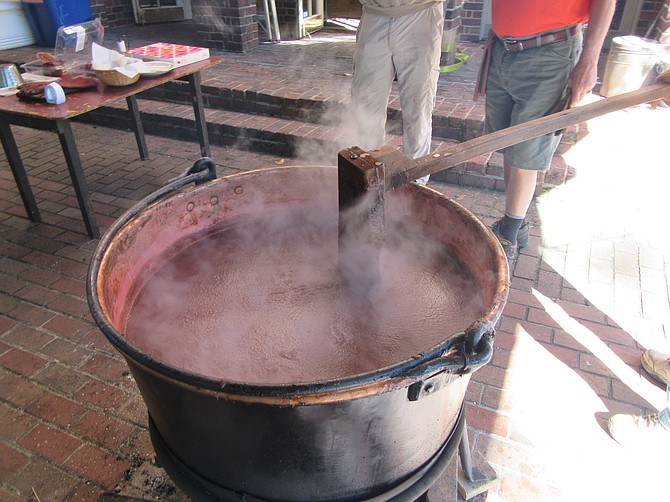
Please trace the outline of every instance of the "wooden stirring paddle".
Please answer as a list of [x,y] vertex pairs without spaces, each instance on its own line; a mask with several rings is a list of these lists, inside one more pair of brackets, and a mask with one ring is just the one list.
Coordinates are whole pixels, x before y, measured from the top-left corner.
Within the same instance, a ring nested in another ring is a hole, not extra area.
[[339,151],[338,158],[339,231],[340,268],[345,282],[364,291],[369,291],[377,282],[379,275],[379,256],[384,240],[384,191],[397,188],[416,179],[453,167],[477,156],[493,152],[530,139],[557,131],[602,115],[644,103],[670,97],[670,83],[664,80],[649,86],[633,91],[562,111],[447,147],[436,152],[416,159],[409,159],[396,148],[386,146],[378,150],[366,152],[356,146]]

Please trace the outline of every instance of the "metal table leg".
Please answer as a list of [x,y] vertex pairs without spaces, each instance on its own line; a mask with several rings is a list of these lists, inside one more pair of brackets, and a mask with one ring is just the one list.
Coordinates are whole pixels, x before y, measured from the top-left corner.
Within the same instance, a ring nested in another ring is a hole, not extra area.
[[72,129],[69,120],[56,120],[57,131],[62,148],[73,185],[80,208],[88,234],[92,238],[96,238],[100,237],[100,233],[91,204],[90,197],[84,176],[78,151],[76,146]]
[[204,107],[202,98],[201,83],[201,78],[200,71],[192,74],[188,75],[188,80],[191,94],[191,98],[194,110],[195,119],[195,123],[199,138],[201,153],[202,156],[207,157],[211,157],[206,119],[205,118]]
[[146,143],[143,126],[136,97],[133,95],[126,98],[127,104],[130,114],[131,122],[135,136],[141,160],[149,160],[149,155]]
[[0,134],[4,150],[18,188],[29,219],[34,222],[40,222],[41,218],[37,204],[33,193],[13,135],[9,124],[2,120],[0,123]]

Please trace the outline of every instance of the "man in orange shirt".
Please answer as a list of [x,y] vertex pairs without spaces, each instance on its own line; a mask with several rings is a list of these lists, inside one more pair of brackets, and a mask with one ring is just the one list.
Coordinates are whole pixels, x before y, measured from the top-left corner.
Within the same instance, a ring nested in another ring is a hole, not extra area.
[[[544,0],[492,0],[492,27],[494,34],[490,51],[490,63],[485,87],[486,97],[485,133],[489,133],[549,114],[563,98],[570,100],[573,105],[579,103],[596,84],[598,58],[614,12],[616,0],[566,0],[559,2],[548,2]],[[529,232],[525,217],[535,192],[538,171],[543,171],[549,168],[553,154],[560,140],[560,135],[550,134],[504,149],[504,178],[506,194],[505,215],[491,227],[502,245],[510,262],[517,258],[518,248],[527,245]],[[586,22],[589,26],[584,37],[581,30]]]

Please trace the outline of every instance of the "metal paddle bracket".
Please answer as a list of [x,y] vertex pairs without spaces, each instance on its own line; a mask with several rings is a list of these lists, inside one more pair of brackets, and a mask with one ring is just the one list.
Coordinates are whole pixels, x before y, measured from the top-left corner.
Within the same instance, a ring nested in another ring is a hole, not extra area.
[[357,147],[351,147],[340,152],[338,156],[338,193],[339,199],[338,244],[341,273],[345,284],[359,287],[364,294],[370,291],[379,280],[379,260],[384,241],[384,165],[370,154]]

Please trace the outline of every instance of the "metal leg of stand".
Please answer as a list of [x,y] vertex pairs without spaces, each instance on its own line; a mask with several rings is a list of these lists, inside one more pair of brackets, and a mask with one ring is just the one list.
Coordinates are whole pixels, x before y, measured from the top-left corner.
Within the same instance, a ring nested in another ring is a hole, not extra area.
[[467,480],[473,481],[472,460],[467,429],[466,427],[461,437],[459,448],[459,457],[461,462],[461,466]]
[[467,431],[465,426],[459,446],[459,456],[461,464],[461,470],[458,474],[458,492],[464,500],[468,500],[490,489],[496,484],[498,479],[496,473],[490,465],[482,458],[477,464],[477,466],[473,466],[472,458]]

